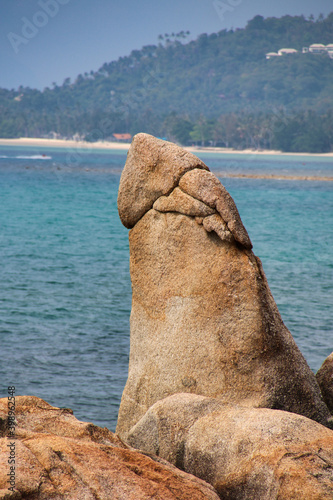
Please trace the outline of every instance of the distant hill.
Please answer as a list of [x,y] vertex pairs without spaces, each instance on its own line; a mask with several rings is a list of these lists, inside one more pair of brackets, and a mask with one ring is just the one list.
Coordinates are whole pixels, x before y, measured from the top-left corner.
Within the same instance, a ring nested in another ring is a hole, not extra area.
[[[60,135],[66,137],[77,135],[91,140],[111,138],[113,133],[134,133],[144,131],[170,138],[184,144],[191,142],[207,142],[244,147],[277,147],[298,150],[302,145],[302,140],[295,144],[281,145],[277,139],[276,126],[279,121],[291,127],[292,120],[306,128],[306,122],[325,124],[325,140],[309,149],[330,150],[333,144],[332,120],[333,96],[333,53],[302,53],[302,49],[316,43],[326,45],[333,43],[333,12],[326,17],[306,19],[302,16],[285,16],[279,19],[257,16],[247,23],[246,28],[201,35],[194,41],[186,43],[186,33],[160,37],[159,45],[151,45],[132,51],[130,55],[104,65],[97,71],[78,76],[74,83],[67,78],[62,85],[41,91],[21,87],[16,90],[0,89],[0,137]],[[284,48],[293,48],[299,52],[266,59],[266,54]],[[267,130],[249,134],[249,129],[265,120]],[[231,128],[243,127],[243,133],[232,133]]]

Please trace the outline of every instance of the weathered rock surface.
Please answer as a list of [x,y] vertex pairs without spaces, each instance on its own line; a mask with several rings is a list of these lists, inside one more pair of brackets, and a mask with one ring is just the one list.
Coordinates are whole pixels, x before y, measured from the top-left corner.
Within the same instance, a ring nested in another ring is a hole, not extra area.
[[317,373],[316,378],[321,390],[324,400],[330,411],[333,415],[333,351],[326,359]]
[[206,205],[200,201],[190,196],[185,193],[180,189],[176,187],[169,196],[162,196],[156,200],[153,206],[154,209],[161,212],[176,212],[181,213],[185,215],[203,217],[214,214],[215,210]]
[[7,399],[0,399],[0,451],[0,499],[62,500],[114,500],[181,499],[187,500],[200,499],[219,500],[211,486],[196,478],[177,469],[162,459],[153,459],[129,448],[109,430],[100,428],[92,424],[78,421],[72,414],[71,410],[55,408],[39,398],[28,396],[16,397],[16,419],[17,423],[15,445],[16,466],[15,475],[15,492],[9,491],[7,482],[9,470],[8,460],[9,452],[8,443],[12,442],[13,438],[6,437],[6,425],[8,412]]
[[215,208],[227,225],[236,240],[246,248],[251,249],[252,244],[245,228],[243,225],[234,201],[228,192],[216,177],[210,172],[203,172],[198,169],[193,169],[180,178],[179,186],[182,190],[192,196],[197,198],[210,207]]
[[[202,162],[177,147],[141,133],[134,138],[121,179],[118,204],[121,219],[127,227],[134,225],[129,234],[132,289],[131,335],[129,374],[123,394],[118,419],[117,432],[125,441],[129,431],[154,403],[172,394],[187,392],[217,398],[226,403],[245,406],[281,409],[306,416],[329,426],[330,414],[323,400],[315,378],[282,320],[270,291],[260,261],[251,251],[251,243],[231,196]],[[199,201],[217,213],[205,216],[184,215],[188,210],[188,197],[184,203],[184,211],[179,206],[184,198],[180,191]],[[173,192],[171,204],[167,213],[167,200],[163,197]]]
[[153,205],[160,196],[169,194],[178,184],[182,175],[193,168],[208,169],[202,161],[191,153],[171,143],[153,137],[147,134],[138,134],[133,138],[132,145],[128,153],[126,168],[123,172],[120,183],[118,197],[118,209],[121,220],[125,227],[132,228],[138,221]]
[[226,407],[219,399],[211,398],[189,393],[178,393],[161,400],[154,404],[130,431],[127,438],[128,443],[133,447],[164,458],[164,459],[182,469],[184,468],[184,458],[185,448],[189,430],[199,419],[214,412],[218,412]]
[[267,409],[259,409],[225,406],[217,400],[192,394],[176,394],[156,403],[132,429],[127,439],[131,445],[162,457],[179,467],[211,483],[222,499],[285,500],[295,499],[302,500],[330,500],[333,496],[333,431],[307,418],[284,411]]
[[222,241],[225,240],[230,242],[235,241],[231,233],[228,229],[222,218],[218,214],[214,214],[203,218],[202,224],[207,232],[211,232],[213,231],[219,236]]

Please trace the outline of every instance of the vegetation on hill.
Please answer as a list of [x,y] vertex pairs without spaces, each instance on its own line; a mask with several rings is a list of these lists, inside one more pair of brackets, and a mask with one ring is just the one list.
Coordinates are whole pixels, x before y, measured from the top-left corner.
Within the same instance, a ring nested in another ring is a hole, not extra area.
[[[0,89],[0,137],[32,136],[39,137],[53,133],[63,137],[84,136],[87,140],[110,139],[113,133],[128,132],[132,134],[143,131],[174,140],[184,145],[191,143],[212,144],[238,148],[250,147],[263,148],[276,148],[286,151],[303,151],[324,152],[333,150],[333,60],[326,54],[302,53],[302,48],[314,43],[333,44],[333,12],[325,18],[321,16],[316,20],[299,16],[285,16],[279,19],[257,16],[247,23],[246,28],[201,35],[194,41],[185,43],[189,32],[160,36],[158,45],[150,45],[110,63],[106,63],[97,71],[78,76],[73,83],[68,77],[61,86],[55,85],[42,91],[21,87],[15,90]],[[285,47],[297,49],[298,53],[266,59],[265,54]]]

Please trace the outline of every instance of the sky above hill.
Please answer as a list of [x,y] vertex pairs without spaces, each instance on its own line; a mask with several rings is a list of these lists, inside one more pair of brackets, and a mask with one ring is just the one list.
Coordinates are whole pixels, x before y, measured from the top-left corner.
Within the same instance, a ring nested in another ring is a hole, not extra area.
[[103,64],[127,55],[134,49],[140,49],[145,45],[158,44],[158,35],[189,30],[191,34],[188,40],[197,38],[199,34],[217,32],[224,29],[242,28],[256,15],[267,17],[281,17],[285,15],[304,15],[307,19],[312,13],[316,20],[321,13],[326,16],[333,11],[332,0],[182,0],[6,0],[0,0],[0,88],[17,88],[21,85],[42,89],[55,82],[60,86],[68,76],[73,80],[80,74],[98,70]]

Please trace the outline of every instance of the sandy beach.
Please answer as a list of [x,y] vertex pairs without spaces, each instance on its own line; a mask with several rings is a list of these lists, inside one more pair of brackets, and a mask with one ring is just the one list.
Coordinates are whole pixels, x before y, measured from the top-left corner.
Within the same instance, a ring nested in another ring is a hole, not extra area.
[[[45,148],[54,147],[76,149],[99,149],[122,150],[128,150],[130,146],[130,143],[110,142],[105,141],[91,142],[70,140],[58,139],[30,138],[22,137],[24,138],[6,139],[0,138],[0,146],[27,146]],[[333,157],[333,152],[320,154],[308,153],[288,153],[272,150],[255,150],[253,149],[237,150],[231,148],[213,147],[203,147],[194,146],[190,147],[184,147],[185,150],[197,153],[203,152],[212,153],[237,154],[244,155],[277,155],[298,156]]]
[[38,147],[42,148],[44,147],[48,148],[52,147],[59,148],[82,149],[99,149],[128,150],[130,145],[129,143],[107,142],[104,141],[92,142],[58,139],[29,138],[28,138],[24,138],[10,139],[4,139],[0,138],[0,145],[7,146],[25,146]]
[[[69,140],[36,138],[16,138],[14,139],[0,139],[0,146],[19,146],[39,148],[68,148],[69,152],[82,151],[90,152],[93,150],[111,150],[126,151],[130,148],[130,143],[111,142],[104,141],[92,142]],[[279,156],[292,156],[324,158],[333,158],[333,152],[324,154],[298,153],[284,153],[280,151],[268,150],[235,150],[230,148],[212,147],[184,147],[184,149],[195,154],[210,153],[216,153],[248,156],[252,162],[255,157],[260,155]],[[320,181],[333,181],[333,176],[317,176],[315,175],[307,176],[276,174],[234,174],[227,172],[218,172],[220,178],[229,178],[233,177],[237,178],[256,179],[287,180]]]

